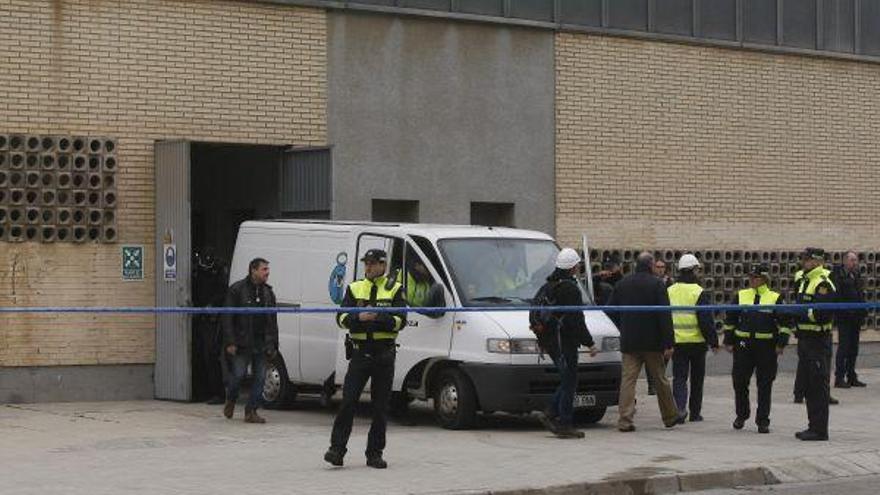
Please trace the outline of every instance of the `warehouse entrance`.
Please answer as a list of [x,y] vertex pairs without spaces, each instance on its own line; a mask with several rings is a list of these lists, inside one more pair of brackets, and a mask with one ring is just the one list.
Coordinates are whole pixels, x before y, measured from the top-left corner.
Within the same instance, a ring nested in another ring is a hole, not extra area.
[[[164,254],[156,256],[156,300],[158,306],[220,306],[228,283],[247,275],[228,271],[239,225],[246,220],[288,218],[330,218],[330,157],[328,148],[296,148],[287,146],[177,141],[156,142],[156,253],[166,253],[170,245],[176,250],[176,270],[169,277]],[[156,398],[179,400],[203,400],[222,393],[219,353],[219,319],[215,316],[193,316],[182,314],[162,314],[157,316],[155,383]]]

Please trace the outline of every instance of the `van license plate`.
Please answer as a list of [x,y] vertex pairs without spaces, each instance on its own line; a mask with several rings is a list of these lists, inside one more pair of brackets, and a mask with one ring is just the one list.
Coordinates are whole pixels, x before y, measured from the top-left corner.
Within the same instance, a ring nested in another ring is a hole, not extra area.
[[596,399],[595,395],[589,394],[577,394],[574,399],[574,407],[577,408],[588,407],[592,407],[596,405]]

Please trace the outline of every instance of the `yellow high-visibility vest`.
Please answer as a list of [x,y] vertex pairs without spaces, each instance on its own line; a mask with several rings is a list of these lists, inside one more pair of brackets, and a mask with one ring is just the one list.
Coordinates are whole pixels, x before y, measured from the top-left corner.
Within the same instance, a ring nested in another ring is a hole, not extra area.
[[[673,311],[672,316],[675,339],[675,344],[692,343],[704,343],[705,339],[700,330],[696,311]],[[703,290],[699,284],[693,283],[675,283],[668,288],[669,299],[672,306],[695,306]]]

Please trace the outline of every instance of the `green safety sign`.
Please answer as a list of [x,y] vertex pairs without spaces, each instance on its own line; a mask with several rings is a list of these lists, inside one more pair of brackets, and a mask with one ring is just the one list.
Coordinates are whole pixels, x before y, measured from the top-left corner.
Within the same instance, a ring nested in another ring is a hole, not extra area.
[[144,250],[143,246],[122,246],[122,276],[123,280],[144,280]]

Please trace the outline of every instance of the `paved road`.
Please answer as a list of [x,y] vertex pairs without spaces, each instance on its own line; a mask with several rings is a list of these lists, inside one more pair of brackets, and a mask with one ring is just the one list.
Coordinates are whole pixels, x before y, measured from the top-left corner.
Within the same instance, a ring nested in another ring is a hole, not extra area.
[[759,487],[748,487],[732,489],[725,489],[691,492],[690,495],[758,495],[768,493],[776,495],[830,495],[835,494],[858,495],[876,495],[880,490],[880,476],[864,476],[823,482],[809,483],[798,483],[779,485],[771,485]]
[[[880,342],[869,342],[861,344],[858,361],[858,370],[865,368],[880,368]],[[707,374],[716,375],[729,374],[732,366],[732,356],[728,353],[723,351],[716,355],[710,354],[707,358]],[[795,372],[797,364],[797,355],[795,346],[793,345],[786,350],[780,363],[780,371],[785,372]]]
[[476,493],[656,476],[666,477],[752,467],[778,467],[788,482],[848,475],[848,466],[858,464],[862,474],[880,474],[880,422],[876,420],[880,402],[880,370],[865,370],[864,377],[870,388],[836,392],[843,404],[832,409],[831,441],[805,444],[792,437],[805,423],[804,407],[789,402],[793,375],[781,374],[776,388],[771,435],[758,435],[752,423],[740,432],[732,430],[733,409],[730,379],[724,375],[707,378],[703,421],[669,429],[662,427],[655,399],[646,395],[645,381],[639,383],[638,431],[626,435],[615,431],[616,408],[600,424],[587,428],[585,440],[558,440],[547,434],[532,417],[492,416],[479,430],[450,432],[436,427],[426,408],[415,411],[416,426],[391,425],[387,453],[390,469],[378,471],[365,467],[363,455],[369,418],[358,416],[344,469],[332,469],[320,459],[327,446],[333,415],[310,402],[288,411],[266,411],[267,425],[244,424],[240,407],[233,422],[222,418],[220,406],[155,401],[0,405],[0,492],[4,495],[40,494],[91,495],[132,493],[167,494],[267,493],[328,494]]

